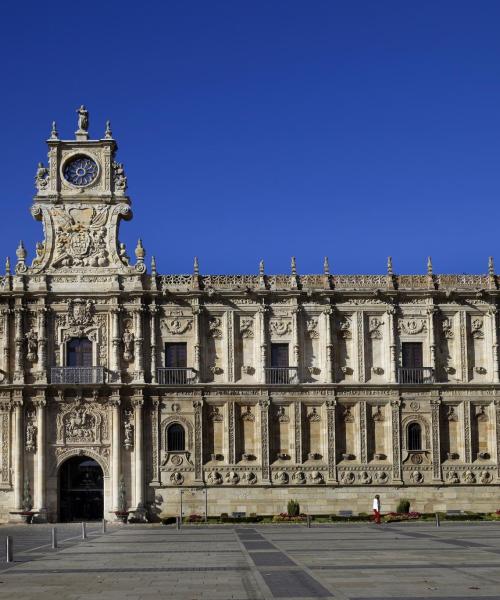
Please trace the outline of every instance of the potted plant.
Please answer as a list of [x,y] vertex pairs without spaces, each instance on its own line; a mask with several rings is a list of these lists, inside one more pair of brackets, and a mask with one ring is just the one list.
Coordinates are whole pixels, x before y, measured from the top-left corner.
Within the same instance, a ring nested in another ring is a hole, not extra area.
[[127,510],[126,505],[126,488],[124,479],[123,474],[120,478],[119,488],[118,509],[114,511],[117,518],[123,523],[127,523],[130,511]]

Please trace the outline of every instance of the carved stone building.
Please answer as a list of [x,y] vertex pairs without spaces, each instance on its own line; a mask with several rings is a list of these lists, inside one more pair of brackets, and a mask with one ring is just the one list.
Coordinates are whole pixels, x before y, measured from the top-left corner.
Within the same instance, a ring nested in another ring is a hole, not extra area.
[[298,275],[294,258],[289,275],[267,275],[261,262],[258,275],[201,275],[196,259],[192,275],[158,275],[154,259],[147,273],[143,244],[138,242],[133,265],[118,238],[119,221],[132,217],[124,167],[114,159],[117,147],[108,123],[102,139],[88,139],[88,113],[81,107],[75,140],[60,140],[55,125],[48,140],[48,166],[38,165],[32,215],[43,223],[44,237],[30,266],[22,242],[18,248],[15,268],[0,278],[0,449],[0,517],[7,521],[31,499],[39,518],[60,519],[99,517],[123,509],[143,514],[190,512],[217,514],[233,511],[266,514],[284,511],[288,499],[296,498],[309,513],[330,513],[344,509],[369,512],[373,493],[381,494],[385,510],[394,509],[398,498],[409,497],[415,510],[497,509],[500,478],[500,390],[498,344],[498,281],[491,258],[488,275],[435,275],[429,262],[426,275],[395,275],[390,259],[386,275],[331,275],[326,258],[322,275]]

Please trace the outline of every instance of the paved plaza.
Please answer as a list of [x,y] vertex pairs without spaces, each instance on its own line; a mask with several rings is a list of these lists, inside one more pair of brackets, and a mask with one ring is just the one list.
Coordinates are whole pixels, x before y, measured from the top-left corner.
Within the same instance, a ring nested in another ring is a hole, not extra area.
[[[445,523],[439,529],[430,524],[350,525],[320,525],[309,528],[294,525],[264,526],[184,526],[182,530],[158,525],[110,525],[104,535],[99,524],[88,524],[88,539],[82,541],[80,524],[58,525],[59,549],[50,549],[50,525],[22,526],[2,526],[0,530],[1,544],[0,599],[72,600],[87,599],[218,599],[330,598],[360,600],[439,598],[443,600],[482,598],[500,600],[500,523],[462,524]],[[5,563],[5,535],[12,535],[15,545],[14,563]]]

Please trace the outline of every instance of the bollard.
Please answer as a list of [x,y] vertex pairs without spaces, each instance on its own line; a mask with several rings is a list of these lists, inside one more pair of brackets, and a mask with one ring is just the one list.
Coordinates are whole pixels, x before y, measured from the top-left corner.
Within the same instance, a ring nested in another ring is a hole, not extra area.
[[440,522],[439,513],[436,512],[435,514],[436,522],[436,527],[440,527]]
[[102,523],[102,532],[103,534],[106,533],[106,520],[107,519],[103,518]]
[[13,541],[11,536],[7,536],[6,539],[6,562],[9,563],[13,562]]
[[180,530],[181,528],[181,518],[180,516],[176,516],[176,526],[177,530]]
[[310,528],[311,528],[311,515],[308,514],[307,517],[307,527]]
[[82,539],[87,539],[86,523],[84,522],[82,522]]
[[52,549],[56,549],[58,547],[57,540],[57,531],[55,527],[51,529],[51,545]]

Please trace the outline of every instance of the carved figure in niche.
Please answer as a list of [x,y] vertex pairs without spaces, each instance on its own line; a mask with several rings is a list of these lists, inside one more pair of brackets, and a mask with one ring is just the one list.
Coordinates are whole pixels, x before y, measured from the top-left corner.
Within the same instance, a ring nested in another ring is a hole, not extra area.
[[208,323],[209,333],[210,336],[217,339],[221,339],[222,337],[222,333],[221,326],[222,328],[222,323],[221,319],[217,317],[212,317],[214,318],[210,318]]
[[84,408],[76,408],[66,416],[65,425],[65,436],[67,441],[74,442],[95,442],[96,434],[96,421],[95,416],[90,413]]
[[343,412],[342,417],[345,423],[346,422],[354,422],[354,417],[352,414],[351,410],[351,406],[344,406],[343,408]]
[[424,479],[424,478],[423,474],[419,471],[415,470],[411,472],[410,476],[410,480],[415,484],[419,484],[423,483]]
[[124,426],[124,445],[125,449],[129,450],[133,447],[134,439],[134,426],[132,423],[132,419],[133,413],[130,411],[126,411],[124,417],[125,415]]
[[184,482],[184,478],[182,474],[180,472],[176,471],[172,473],[170,477],[170,481],[175,485],[180,485]]
[[316,339],[319,338],[318,325],[318,319],[316,318],[312,318],[306,322],[306,328],[309,335],[312,339]]
[[134,358],[134,345],[135,337],[133,331],[132,333],[127,327],[124,331],[122,338],[124,348],[123,357],[125,361],[132,361]]
[[213,422],[222,422],[223,420],[223,416],[218,406],[214,406],[211,410],[209,417]]
[[454,406],[449,406],[448,408],[447,417],[448,421],[458,421],[458,417],[456,413],[455,408]]
[[382,335],[381,328],[383,324],[383,321],[377,317],[370,317],[369,322],[369,334],[372,339],[382,339]]
[[240,332],[243,338],[253,338],[254,335],[253,330],[253,319],[249,318],[241,318],[240,321]]
[[311,412],[307,415],[308,420],[312,422],[317,422],[321,421],[321,418],[317,411],[316,407],[313,407]]
[[252,472],[248,472],[250,473],[245,473],[243,476],[243,478],[248,484],[253,485],[257,482],[257,478],[255,474]]
[[252,414],[250,405],[249,407],[248,405],[246,408],[246,411],[241,415],[242,420],[247,421],[253,421],[255,420],[255,416]]
[[37,332],[31,330],[26,334],[27,350],[27,359],[32,362],[37,361],[38,339]]
[[125,191],[127,188],[127,178],[125,174],[124,168],[122,163],[114,162],[112,163],[113,170],[113,178],[115,190],[120,191]]
[[454,472],[449,472],[447,475],[447,482],[451,484],[459,484],[460,482],[459,476],[458,476],[457,472],[453,471]]
[[223,483],[223,479],[220,473],[216,471],[211,471],[208,475],[208,483],[212,485],[220,485]]
[[289,418],[286,414],[285,407],[283,406],[278,406],[276,410],[276,415],[280,423],[287,423],[289,422]]
[[478,407],[478,410],[476,414],[476,419],[479,421],[483,422],[487,422],[488,421],[488,417],[485,411],[485,406],[482,405]]
[[324,483],[324,479],[322,474],[318,471],[313,471],[310,475],[310,480],[315,484],[320,484]]
[[305,484],[307,481],[305,473],[303,471],[299,471],[295,473],[293,477],[295,481],[295,483],[300,484]]
[[43,242],[37,242],[35,248],[35,256],[32,262],[32,267],[35,267],[40,265],[41,264],[44,257],[45,251],[45,243]]
[[464,473],[464,482],[470,484],[476,483],[476,478],[475,474],[471,471],[470,470],[466,470]]
[[235,485],[239,483],[240,479],[239,475],[235,471],[231,471],[226,474],[226,481],[231,484]]
[[443,319],[442,324],[443,333],[445,338],[448,339],[452,339],[454,336],[452,326],[452,322],[450,318],[447,317]]
[[36,452],[37,436],[37,428],[33,421],[34,421],[34,415],[29,415],[29,419],[26,428],[26,441],[25,448],[27,452]]
[[277,480],[279,484],[287,484],[289,481],[289,477],[287,473],[283,471],[279,471],[275,476],[276,481]]
[[371,484],[372,482],[372,477],[368,472],[364,471],[363,471],[360,476],[360,482],[363,484]]
[[76,111],[78,115],[78,128],[79,132],[87,132],[89,127],[89,114],[87,110],[83,104]]
[[388,482],[389,478],[386,472],[377,472],[375,475],[375,477],[377,481],[377,483],[382,484],[384,484]]
[[49,169],[44,166],[42,162],[39,162],[37,168],[35,179],[35,186],[39,191],[47,189],[49,181]]
[[492,476],[490,472],[485,470],[480,473],[480,482],[483,484],[489,484],[492,480]]
[[343,484],[348,485],[350,485],[354,483],[356,478],[355,479],[355,474],[352,472],[342,472],[341,476],[341,480]]
[[382,412],[382,407],[379,405],[378,405],[374,414],[373,415],[373,420],[376,422],[380,422],[384,421],[384,416]]
[[344,317],[339,321],[340,336],[345,339],[351,339],[352,335],[351,330],[351,322],[350,318],[346,317]]
[[118,253],[120,258],[123,263],[127,266],[130,264],[130,258],[127,253],[125,242],[124,244],[123,242],[119,244],[119,249]]
[[483,325],[483,320],[480,318],[474,318],[471,322],[471,333],[472,337],[478,339],[482,339],[484,336],[483,329],[482,331]]

